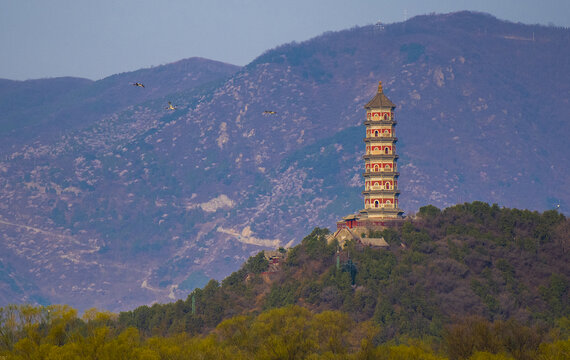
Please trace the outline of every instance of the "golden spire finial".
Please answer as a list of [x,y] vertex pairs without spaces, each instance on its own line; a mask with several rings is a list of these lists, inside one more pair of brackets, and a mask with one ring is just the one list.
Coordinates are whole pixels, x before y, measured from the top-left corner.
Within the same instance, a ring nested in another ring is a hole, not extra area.
[[378,93],[382,93],[383,91],[382,85],[382,81],[379,81],[378,89]]

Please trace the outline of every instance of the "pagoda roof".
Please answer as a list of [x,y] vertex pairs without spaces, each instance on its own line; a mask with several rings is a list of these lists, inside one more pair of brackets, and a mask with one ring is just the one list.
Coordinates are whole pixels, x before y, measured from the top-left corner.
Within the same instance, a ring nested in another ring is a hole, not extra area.
[[363,107],[367,109],[374,108],[385,108],[383,107],[395,108],[396,106],[383,92],[382,86],[382,82],[380,80],[378,87],[378,91],[376,95]]

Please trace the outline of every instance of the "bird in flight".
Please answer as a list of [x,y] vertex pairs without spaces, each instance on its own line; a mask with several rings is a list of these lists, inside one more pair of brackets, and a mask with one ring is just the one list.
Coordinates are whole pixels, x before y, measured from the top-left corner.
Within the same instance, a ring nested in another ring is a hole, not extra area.
[[174,110],[178,107],[174,105],[169,101],[168,103],[168,107],[166,107],[166,109],[170,110]]
[[145,87],[144,84],[137,82],[136,82],[131,85],[135,86],[144,88]]
[[269,110],[265,110],[263,113],[263,114],[267,114],[272,115],[277,113],[274,111]]

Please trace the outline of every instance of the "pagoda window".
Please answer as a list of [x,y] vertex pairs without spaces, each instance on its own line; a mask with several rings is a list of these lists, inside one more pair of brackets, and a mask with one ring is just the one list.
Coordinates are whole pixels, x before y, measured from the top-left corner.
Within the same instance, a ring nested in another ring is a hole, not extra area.
[[374,202],[374,207],[378,208],[380,203],[378,202],[380,201],[376,200]]
[[389,150],[387,146],[385,149],[385,154],[388,154],[389,152]]
[[378,164],[375,164],[374,166],[374,170],[376,173],[379,169],[379,168]]
[[380,136],[379,135],[379,131],[377,130],[375,130],[374,135],[376,137]]
[[388,182],[386,182],[386,189],[388,189],[389,191],[390,187],[390,183]]

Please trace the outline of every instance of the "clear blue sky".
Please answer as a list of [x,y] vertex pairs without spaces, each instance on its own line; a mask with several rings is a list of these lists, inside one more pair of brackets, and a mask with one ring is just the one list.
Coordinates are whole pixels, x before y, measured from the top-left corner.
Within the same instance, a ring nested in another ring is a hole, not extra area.
[[395,1],[377,0],[0,0],[0,78],[20,80],[62,76],[84,77],[96,80],[117,73],[169,63],[185,58],[197,56],[244,66],[266,50],[291,41],[304,41],[325,32],[372,24],[381,21],[385,23],[399,22],[416,15],[469,10],[487,12],[501,19],[517,22],[570,27],[570,0],[399,0]]

